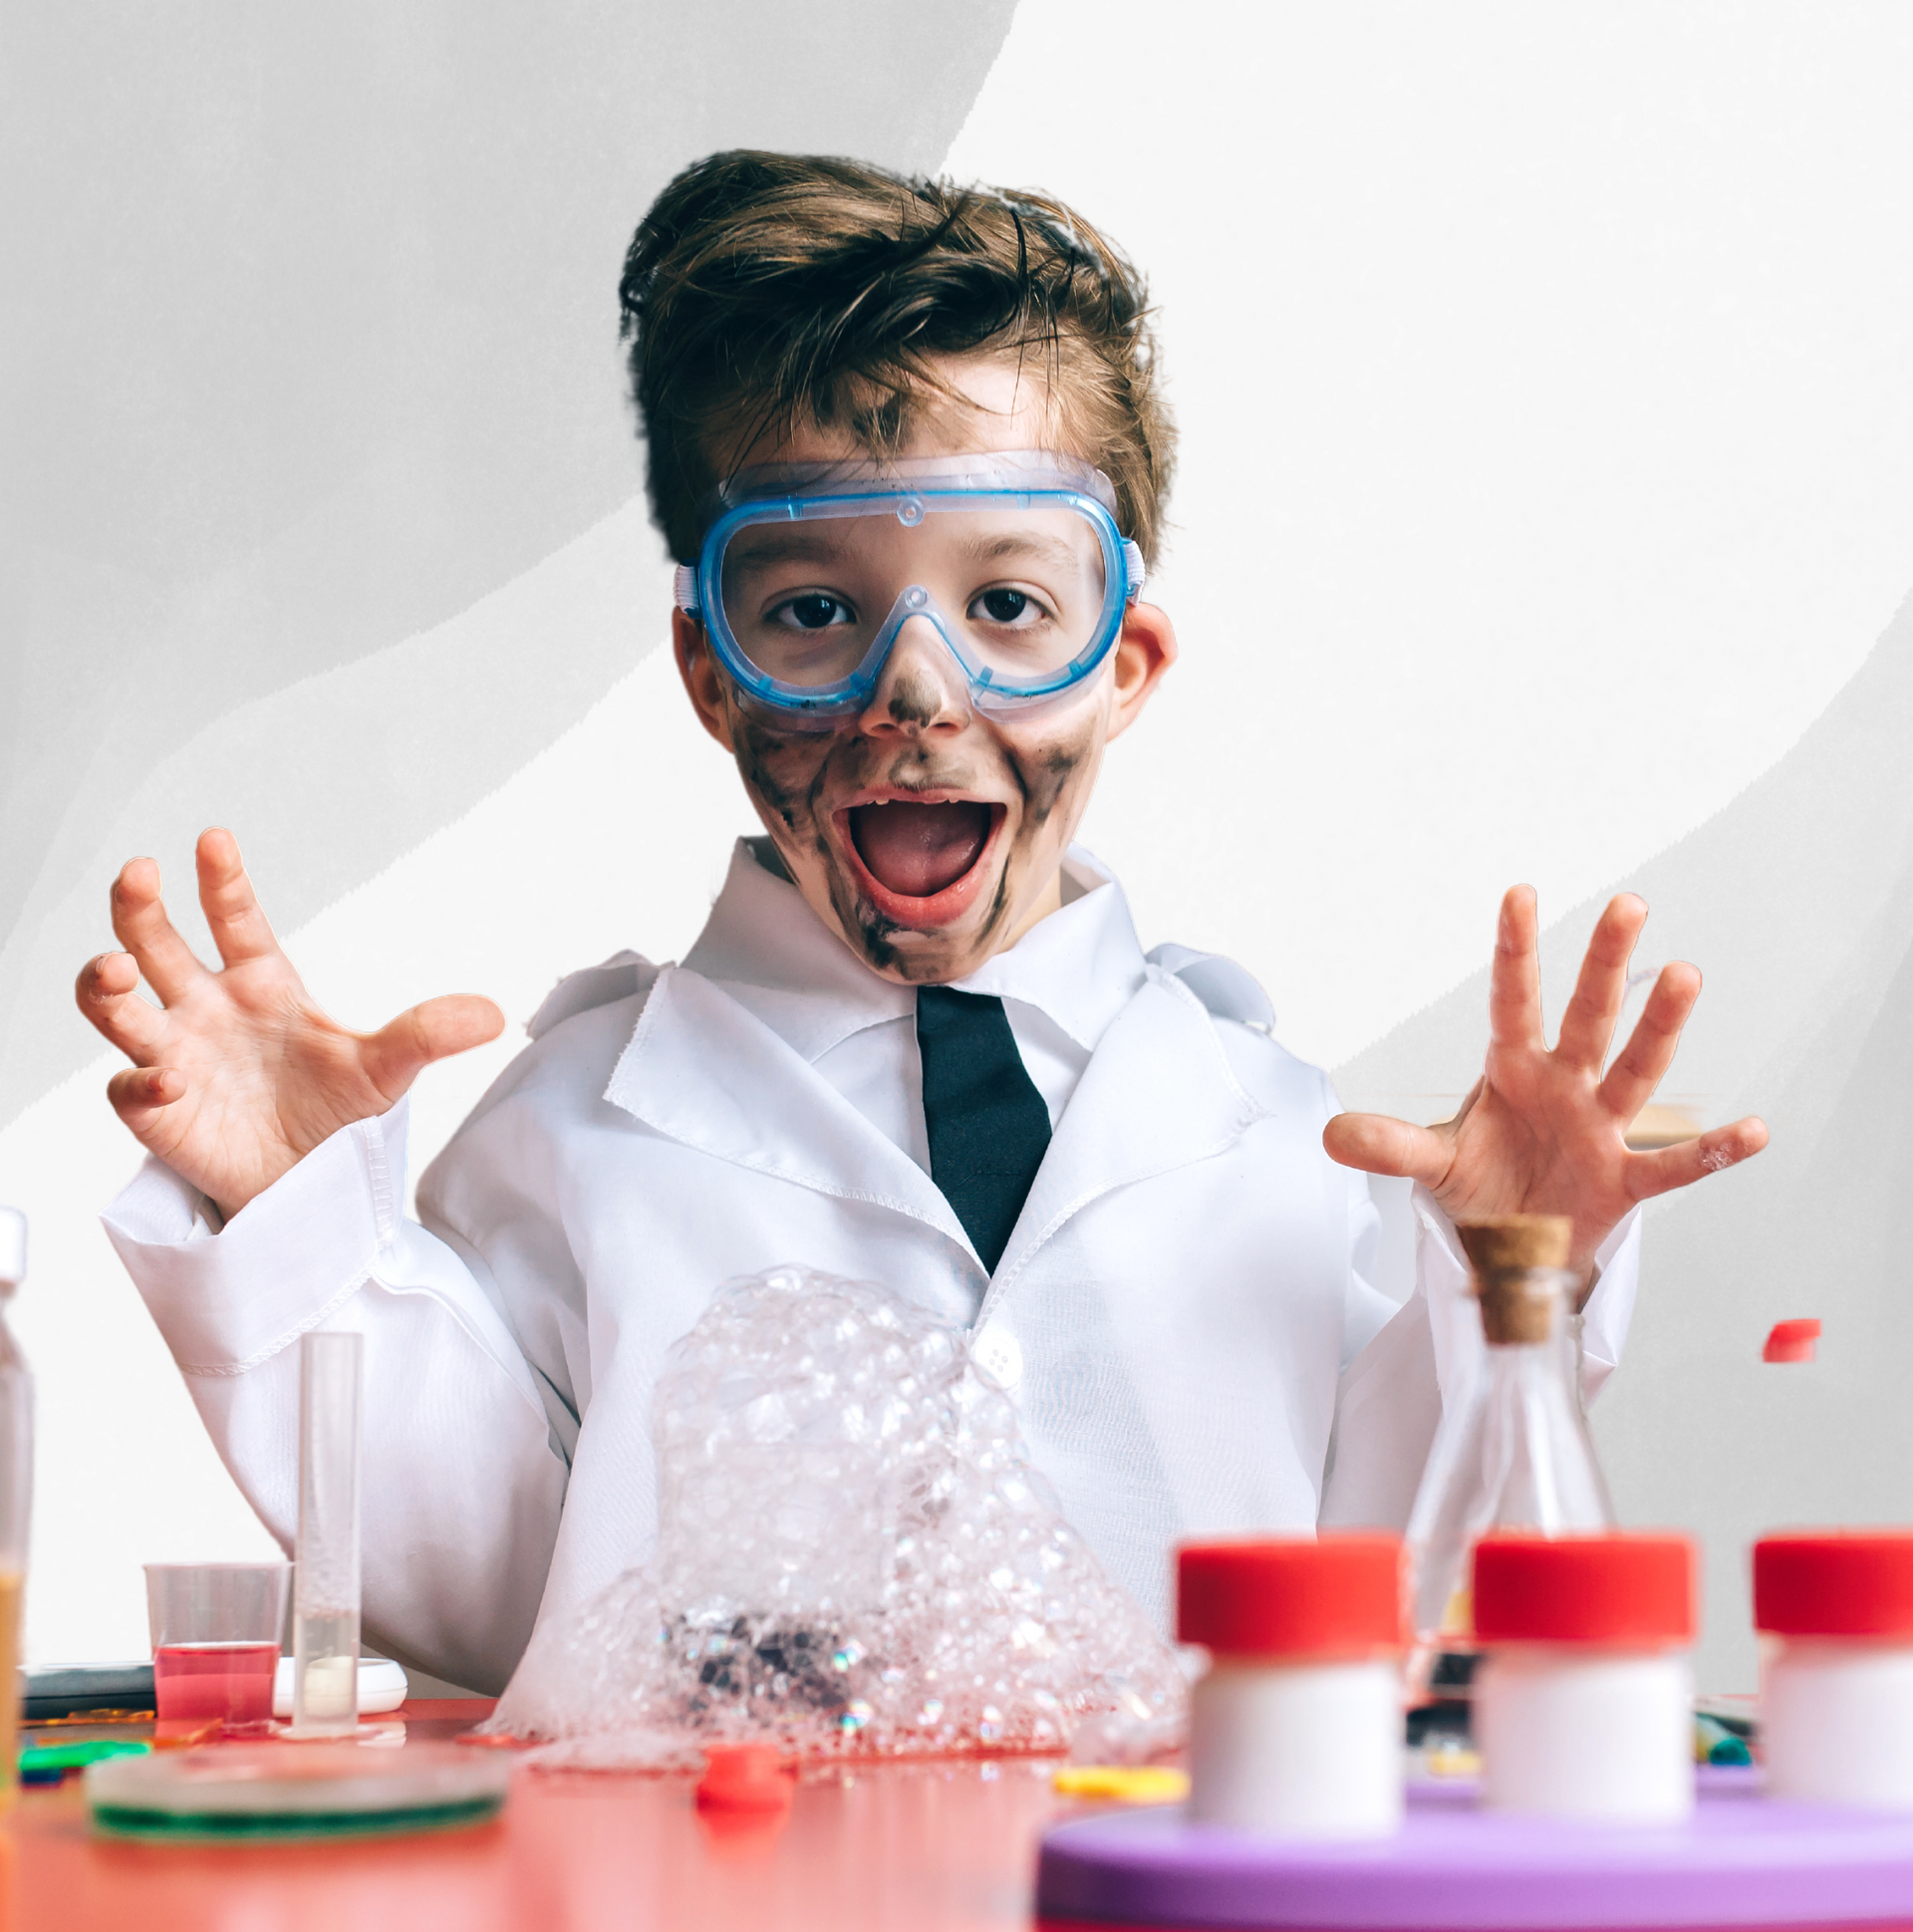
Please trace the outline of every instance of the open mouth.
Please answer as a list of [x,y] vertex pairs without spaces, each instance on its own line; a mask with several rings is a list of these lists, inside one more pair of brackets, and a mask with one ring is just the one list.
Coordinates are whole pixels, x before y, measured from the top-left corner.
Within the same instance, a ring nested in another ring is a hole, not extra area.
[[[871,882],[880,889],[879,900],[918,902],[935,900],[956,887],[975,869],[1005,811],[1002,805],[961,798],[936,802],[899,799],[853,806],[844,815],[849,839]],[[917,907],[910,910],[944,912],[944,908]]]

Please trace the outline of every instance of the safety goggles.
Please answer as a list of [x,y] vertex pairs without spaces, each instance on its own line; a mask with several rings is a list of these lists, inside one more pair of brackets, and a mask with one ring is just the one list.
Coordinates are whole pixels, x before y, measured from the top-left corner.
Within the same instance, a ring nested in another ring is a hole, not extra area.
[[962,668],[977,707],[988,712],[1010,712],[1056,697],[1094,675],[1112,648],[1146,575],[1140,550],[1117,528],[1115,491],[1101,471],[1067,456],[1039,451],[757,468],[741,472],[714,495],[697,564],[677,570],[676,603],[701,620],[711,647],[742,699],[774,713],[787,724],[827,726],[868,706],[896,641],[911,622],[927,624]]

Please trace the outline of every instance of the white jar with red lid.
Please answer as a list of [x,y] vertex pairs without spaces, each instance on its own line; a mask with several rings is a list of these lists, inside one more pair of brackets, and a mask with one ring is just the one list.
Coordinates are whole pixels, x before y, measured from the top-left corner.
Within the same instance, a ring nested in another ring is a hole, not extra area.
[[1266,1539],[1185,1544],[1178,1557],[1178,1637],[1211,1650],[1213,1665],[1192,1691],[1190,1818],[1195,1821],[1286,1837],[1351,1838],[1388,1835],[1400,1826],[1403,1804],[1404,1749],[1400,1676],[1404,1593],[1401,1543],[1392,1536],[1348,1533],[1312,1539]]
[[1776,1796],[1864,1806],[1913,1809],[1913,1532],[1843,1531],[1769,1536],[1754,1549],[1755,1622],[1763,1637],[1761,1732],[1769,1792]]
[[1475,1639],[1487,1654],[1474,1682],[1474,1735],[1483,1759],[1483,1800],[1493,1808],[1559,1817],[1634,1822],[1676,1821],[1690,1815],[1694,1800],[1693,1685],[1689,1658],[1695,1627],[1694,1547],[1680,1536],[1615,1534],[1559,1537],[1497,1535],[1482,1539],[1474,1555],[1473,1611]]

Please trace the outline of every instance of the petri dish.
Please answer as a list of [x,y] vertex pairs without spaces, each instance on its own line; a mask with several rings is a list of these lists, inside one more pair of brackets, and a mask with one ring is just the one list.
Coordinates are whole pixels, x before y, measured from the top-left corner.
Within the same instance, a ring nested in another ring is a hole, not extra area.
[[195,1841],[249,1841],[384,1834],[445,1829],[482,1822],[498,1813],[507,1794],[512,1765],[500,1755],[429,1745],[411,1746],[400,1753],[370,1755],[356,1745],[267,1744],[212,1747],[114,1759],[89,1766],[85,1794],[96,1829],[113,1836]]

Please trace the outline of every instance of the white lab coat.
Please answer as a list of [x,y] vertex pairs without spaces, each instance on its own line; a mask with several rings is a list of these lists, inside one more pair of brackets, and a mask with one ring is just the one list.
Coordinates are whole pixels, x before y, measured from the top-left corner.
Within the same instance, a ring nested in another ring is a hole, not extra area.
[[[220,1456],[266,1524],[289,1546],[296,1523],[297,1336],[320,1326],[366,1335],[365,1614],[369,1640],[433,1673],[487,1691],[503,1686],[540,1615],[561,1615],[647,1554],[657,1521],[650,1397],[665,1355],[724,1280],[788,1261],[879,1282],[973,1330],[979,1358],[1012,1388],[1032,1455],[1106,1567],[1166,1622],[1170,1545],[1187,1533],[1404,1520],[1468,1324],[1451,1318],[1467,1274],[1441,1212],[1419,1196],[1418,1285],[1400,1310],[1367,1279],[1379,1220],[1365,1180],[1326,1159],[1319,1136],[1336,1103],[1325,1077],[1274,1042],[1262,993],[1237,966],[1176,947],[1143,956],[1119,889],[1080,848],[1069,855],[1070,902],[961,986],[998,993],[1055,1124],[1051,1144],[993,1277],[928,1173],[910,991],[869,972],[741,843],[704,935],[681,967],[625,956],[562,982],[530,1027],[533,1038],[420,1181],[421,1227],[404,1217],[406,1107],[341,1130],[221,1229],[208,1203],[152,1160],[108,1211],[107,1228],[183,1372]],[[1585,1330],[1593,1375],[1617,1359],[1635,1285],[1633,1218],[1607,1243]]]

